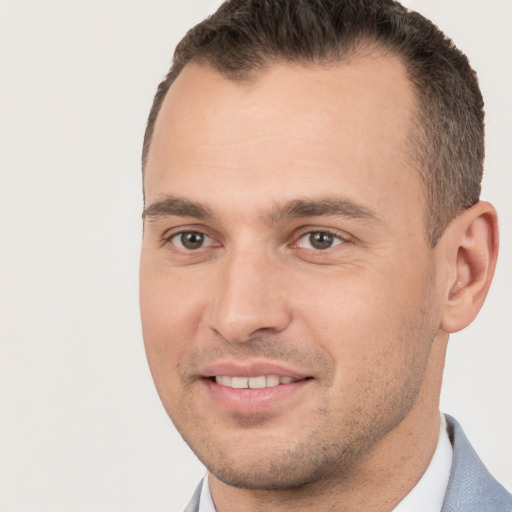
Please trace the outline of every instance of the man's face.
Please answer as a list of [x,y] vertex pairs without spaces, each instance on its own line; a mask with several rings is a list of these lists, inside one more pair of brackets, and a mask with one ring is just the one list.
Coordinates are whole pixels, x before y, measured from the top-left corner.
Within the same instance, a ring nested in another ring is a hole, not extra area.
[[249,488],[287,488],[333,476],[370,456],[373,448],[386,441],[386,435],[416,410],[415,400],[425,392],[431,346],[437,332],[439,314],[435,294],[435,253],[427,247],[424,224],[424,194],[406,144],[414,106],[413,93],[398,59],[375,55],[330,67],[276,65],[249,83],[233,83],[207,67],[188,65],[170,89],[156,123],[145,176],[146,212],[141,264],[141,312],[147,356],[161,400],[180,433],[211,472],[226,483]]

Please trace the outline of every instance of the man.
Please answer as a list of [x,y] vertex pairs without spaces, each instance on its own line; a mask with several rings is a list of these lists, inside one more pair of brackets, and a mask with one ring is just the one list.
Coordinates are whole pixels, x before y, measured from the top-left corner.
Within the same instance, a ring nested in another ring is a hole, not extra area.
[[141,275],[141,310],[145,344],[151,371],[164,406],[180,433],[209,471],[186,510],[296,510],[397,511],[512,510],[512,497],[486,471],[455,421],[438,413],[442,371],[449,334],[467,326],[480,311],[492,278],[499,244],[495,208],[479,199],[483,160],[483,103],[475,75],[463,54],[429,21],[389,0],[235,0],[224,3],[215,14],[192,29],[177,47],[172,68],[157,92],[148,122],[143,153],[145,201]]

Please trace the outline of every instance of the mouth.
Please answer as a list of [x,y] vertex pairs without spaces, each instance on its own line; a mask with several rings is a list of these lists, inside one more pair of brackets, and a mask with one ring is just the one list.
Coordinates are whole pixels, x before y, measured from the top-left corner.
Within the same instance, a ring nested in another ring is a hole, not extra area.
[[205,385],[207,399],[210,404],[214,403],[226,412],[235,412],[248,415],[273,411],[277,414],[282,411],[282,407],[300,404],[315,378],[284,366],[267,363],[257,363],[253,364],[221,363],[204,368],[200,379]]

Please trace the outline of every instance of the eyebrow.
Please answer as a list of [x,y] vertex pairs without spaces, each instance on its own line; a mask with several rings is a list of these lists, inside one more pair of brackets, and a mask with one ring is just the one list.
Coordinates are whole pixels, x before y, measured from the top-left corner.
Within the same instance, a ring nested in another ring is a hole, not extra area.
[[275,207],[268,216],[269,222],[276,222],[285,218],[299,218],[321,216],[338,216],[353,219],[365,219],[380,222],[375,212],[368,208],[344,197],[332,196],[316,199],[301,199],[293,200],[287,203],[282,207]]
[[173,196],[168,196],[165,198],[152,204],[144,209],[142,216],[143,220],[155,220],[159,218],[168,216],[191,217],[204,220],[210,219],[214,216],[212,212],[207,206],[181,198]]
[[[337,196],[331,196],[315,199],[298,199],[287,202],[283,206],[275,205],[265,217],[269,223],[275,223],[286,218],[302,218],[320,216],[338,216],[351,219],[360,219],[374,221],[380,223],[380,220],[372,210],[349,199]],[[169,196],[155,202],[144,209],[142,218],[149,221],[168,216],[190,217],[202,220],[211,220],[214,216],[212,210],[206,205],[175,196]]]

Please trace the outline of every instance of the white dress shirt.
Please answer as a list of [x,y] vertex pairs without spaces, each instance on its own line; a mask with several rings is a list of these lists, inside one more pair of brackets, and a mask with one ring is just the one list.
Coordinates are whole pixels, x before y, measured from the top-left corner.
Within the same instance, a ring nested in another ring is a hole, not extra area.
[[[415,486],[393,510],[392,512],[441,512],[442,507],[447,487],[452,463],[453,453],[452,447],[446,429],[445,415],[441,415],[441,422],[440,433],[436,449],[429,465],[427,469],[421,478]],[[199,512],[216,512],[212,499],[208,483],[208,476],[206,476],[203,481],[200,499]]]

